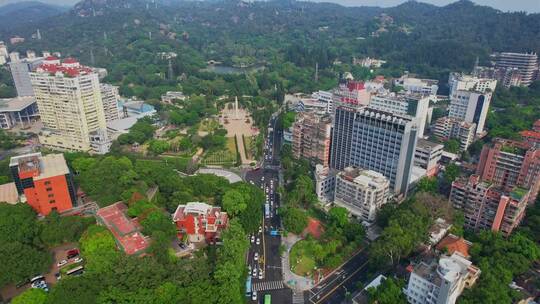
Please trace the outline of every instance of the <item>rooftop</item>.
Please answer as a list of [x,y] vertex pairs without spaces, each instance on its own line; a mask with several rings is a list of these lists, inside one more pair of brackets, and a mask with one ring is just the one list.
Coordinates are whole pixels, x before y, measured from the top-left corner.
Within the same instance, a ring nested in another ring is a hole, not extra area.
[[18,199],[19,197],[17,189],[15,183],[11,182],[13,183],[9,183],[0,185],[0,202],[5,202],[9,204],[14,204],[18,203]]
[[0,99],[0,112],[19,112],[30,106],[36,102],[35,97],[33,96],[29,96],[25,97],[19,97],[3,99]]
[[34,180],[37,180],[56,176],[69,174],[69,169],[65,160],[63,154],[50,154],[42,156],[41,152],[36,152],[38,153],[34,153],[13,157],[10,160],[10,167],[17,166],[19,167],[20,172],[25,172],[32,171],[37,169],[39,173],[38,176],[34,176]]
[[88,67],[81,65],[78,61],[73,58],[66,58],[63,62],[58,58],[53,56],[49,56],[43,61],[42,65],[37,68],[36,72],[41,73],[48,73],[52,74],[61,73],[71,77],[75,77],[81,75],[93,73],[92,69]]
[[469,250],[472,245],[472,243],[468,241],[461,237],[451,234],[446,235],[436,246],[436,250],[442,251],[446,250],[448,254],[453,254],[454,252],[458,252],[465,257],[468,258],[470,257]]
[[444,145],[430,141],[420,138],[417,141],[417,148],[427,149],[431,150],[442,149],[444,148]]
[[173,221],[178,221],[183,219],[187,215],[194,215],[198,216],[203,215],[214,215],[217,217],[227,216],[226,212],[221,212],[221,208],[219,207],[212,206],[208,204],[200,202],[191,202],[184,205],[179,205],[173,215]]

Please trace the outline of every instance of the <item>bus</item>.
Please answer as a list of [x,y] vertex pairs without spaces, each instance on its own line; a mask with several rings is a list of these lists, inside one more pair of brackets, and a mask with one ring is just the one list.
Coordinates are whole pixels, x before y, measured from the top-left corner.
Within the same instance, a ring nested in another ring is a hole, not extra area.
[[271,296],[270,294],[266,294],[264,298],[264,304],[271,304]]
[[270,218],[271,217],[270,212],[270,206],[267,202],[265,205],[265,216],[266,218]]
[[84,266],[79,266],[77,267],[76,267],[66,272],[67,275],[72,275],[76,276],[82,274],[83,272]]
[[251,296],[252,288],[252,284],[251,273],[249,273],[247,278],[246,285],[246,297],[250,297]]

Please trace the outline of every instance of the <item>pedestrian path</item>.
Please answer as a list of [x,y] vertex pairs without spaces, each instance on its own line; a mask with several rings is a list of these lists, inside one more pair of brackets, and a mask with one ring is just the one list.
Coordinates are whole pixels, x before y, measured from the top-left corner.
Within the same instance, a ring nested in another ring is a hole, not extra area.
[[293,292],[292,299],[292,303],[295,304],[304,304],[304,294],[303,292],[299,292],[297,293]]
[[284,285],[282,281],[265,281],[267,282],[263,282],[255,283],[253,289],[257,291],[275,290],[284,288]]

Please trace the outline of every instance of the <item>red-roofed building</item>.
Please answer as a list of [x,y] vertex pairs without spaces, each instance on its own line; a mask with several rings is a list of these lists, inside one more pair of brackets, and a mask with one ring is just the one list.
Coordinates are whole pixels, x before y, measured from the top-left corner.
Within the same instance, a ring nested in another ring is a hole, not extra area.
[[369,105],[370,101],[371,95],[365,87],[364,83],[357,81],[350,80],[345,83],[340,84],[338,88],[334,92],[334,103],[338,103],[355,106]]
[[228,223],[228,215],[226,212],[222,212],[220,207],[211,206],[205,203],[196,202],[192,202],[185,205],[179,205],[173,215],[173,221],[177,227],[178,231],[178,238],[183,239],[185,235],[190,242],[196,243],[204,241],[208,243],[215,243],[220,237],[221,231],[227,227]]
[[98,221],[109,229],[115,238],[119,247],[128,255],[139,255],[145,252],[150,244],[149,238],[145,236],[140,232],[142,228],[137,219],[132,219],[128,217],[126,213],[128,208],[123,202],[118,202],[114,204],[97,210],[97,215]]
[[469,251],[472,245],[472,243],[468,241],[461,237],[452,234],[448,234],[436,245],[436,249],[441,252],[446,250],[447,254],[451,255],[455,252],[459,252],[463,256],[468,259],[470,256]]

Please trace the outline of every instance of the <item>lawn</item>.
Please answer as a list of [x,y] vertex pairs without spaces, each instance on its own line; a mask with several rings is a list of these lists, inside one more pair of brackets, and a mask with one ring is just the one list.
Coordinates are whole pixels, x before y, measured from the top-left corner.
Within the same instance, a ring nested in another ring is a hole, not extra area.
[[294,245],[291,249],[289,257],[291,269],[294,273],[303,276],[308,276],[312,275],[315,268],[316,264],[310,251],[308,246],[308,242],[304,240],[301,240]]
[[246,155],[247,159],[253,160],[254,158],[255,160],[254,153],[256,150],[256,145],[255,147],[256,141],[256,137],[254,136],[249,136],[243,135],[242,138],[243,138]]
[[207,165],[223,165],[227,166],[235,165],[237,161],[237,150],[235,142],[234,137],[228,137],[226,147],[223,149],[215,151],[210,151],[206,153],[203,160],[202,159],[202,164]]

